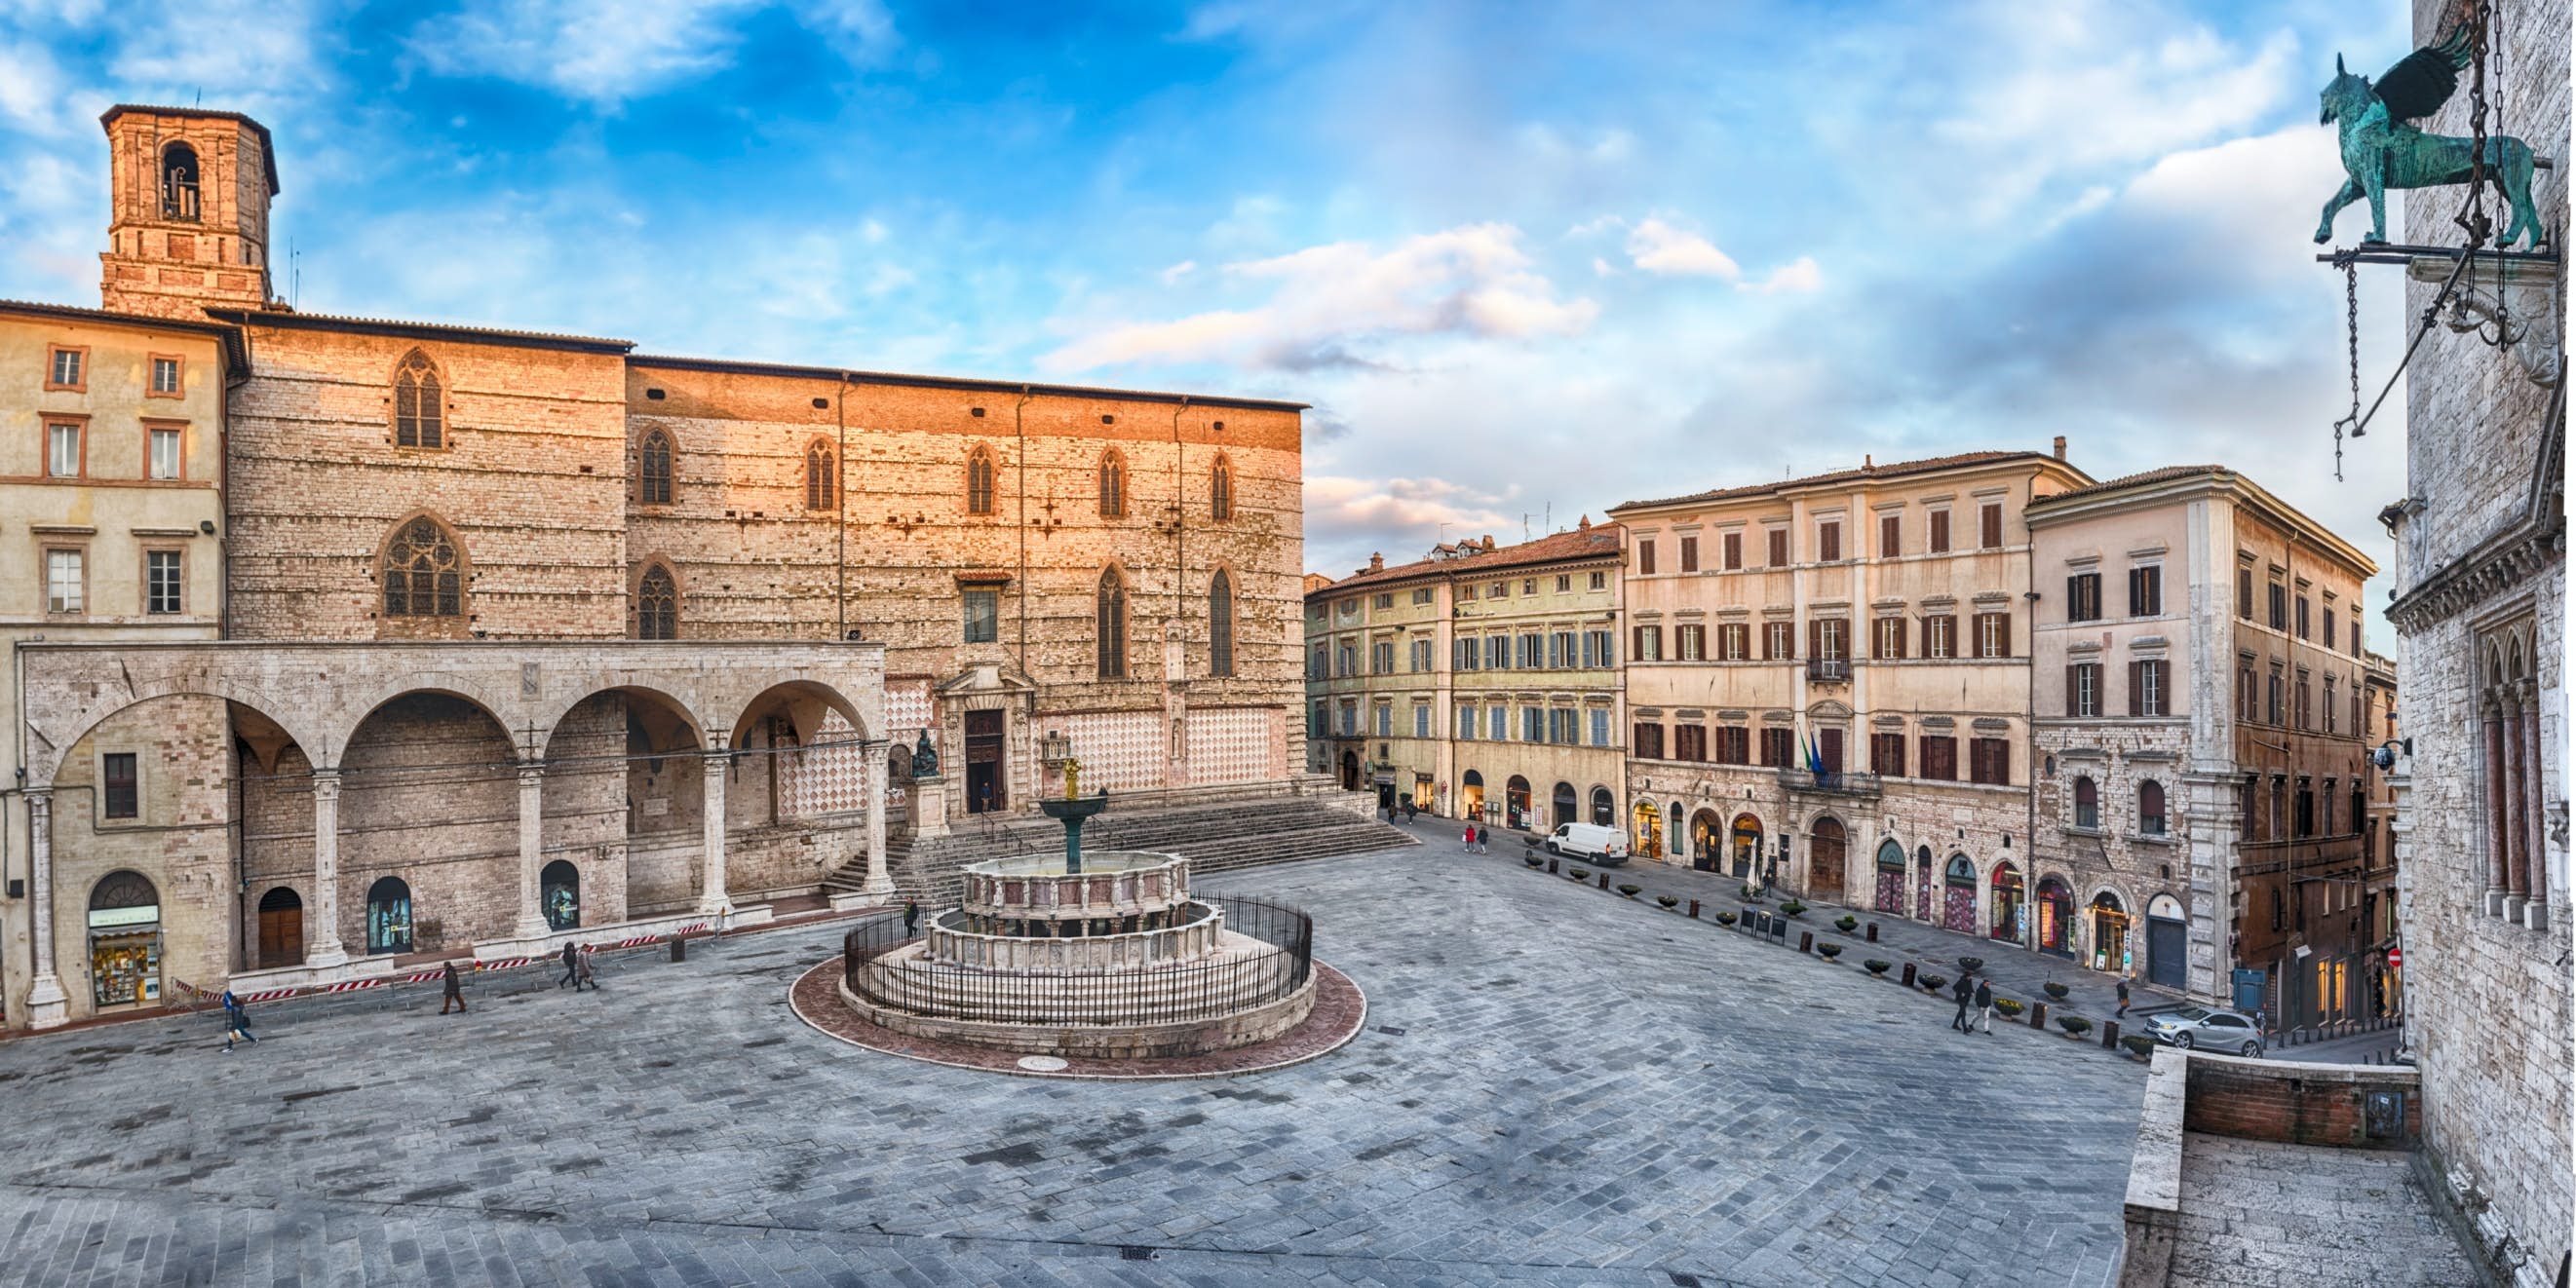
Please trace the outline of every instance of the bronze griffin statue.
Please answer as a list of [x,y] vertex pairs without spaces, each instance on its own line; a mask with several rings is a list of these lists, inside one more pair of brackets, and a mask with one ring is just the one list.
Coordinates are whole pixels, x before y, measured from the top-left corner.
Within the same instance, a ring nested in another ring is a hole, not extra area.
[[[2315,241],[2330,242],[2336,214],[2352,202],[2367,198],[2373,222],[2364,242],[2385,242],[2385,190],[2437,187],[2470,181],[2474,143],[2468,138],[2423,133],[2414,123],[2433,115],[2452,95],[2472,56],[2469,26],[2463,24],[2444,40],[2408,54],[2382,74],[2378,82],[2346,72],[2338,54],[2336,78],[2321,92],[2321,123],[2339,123],[2340,156],[2349,178],[2325,205]],[[2519,236],[2537,250],[2547,237],[2530,194],[2535,165],[2531,146],[2516,137],[2496,135],[2485,138],[2484,175],[2503,189],[2512,216],[2495,245],[2509,248]]]

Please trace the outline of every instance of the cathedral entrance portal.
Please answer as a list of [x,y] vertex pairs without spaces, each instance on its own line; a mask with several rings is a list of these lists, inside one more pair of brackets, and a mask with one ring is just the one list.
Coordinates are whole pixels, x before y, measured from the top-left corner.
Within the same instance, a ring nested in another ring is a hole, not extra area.
[[965,713],[965,771],[966,809],[969,814],[999,811],[1008,806],[1004,771],[1004,711],[996,710],[971,710]]

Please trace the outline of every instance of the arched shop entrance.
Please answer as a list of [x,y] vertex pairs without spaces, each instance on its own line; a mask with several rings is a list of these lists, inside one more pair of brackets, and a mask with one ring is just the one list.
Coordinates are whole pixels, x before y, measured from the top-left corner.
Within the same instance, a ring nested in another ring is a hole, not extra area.
[[2155,985],[2180,990],[2186,986],[2187,934],[2182,905],[2171,894],[2159,894],[2151,898],[2147,910],[2147,980]]
[[1578,797],[1576,789],[1569,783],[1558,782],[1552,791],[1552,824],[1560,827],[1578,822]]
[[2071,893],[2063,880],[2054,876],[2041,878],[2036,890],[2035,903],[2037,920],[2036,945],[2039,950],[2065,956],[2072,956],[2069,935],[2073,919],[2073,902]]
[[1650,801],[1640,801],[1634,806],[1632,828],[1632,847],[1636,855],[1648,858],[1660,858],[1663,854],[1662,821],[1657,807]]
[[255,960],[259,969],[271,969],[299,965],[304,959],[303,905],[299,894],[289,887],[279,886],[264,893],[257,906],[257,947]]
[[411,897],[407,884],[399,878],[385,877],[370,886],[366,912],[366,951],[371,954],[410,952],[413,945]]
[[1519,775],[1513,775],[1507,780],[1506,795],[1506,826],[1511,829],[1526,830],[1531,826],[1530,808],[1531,800],[1531,788],[1527,779]]
[[2129,947],[2127,936],[2129,919],[2116,895],[2107,890],[2096,895],[2088,911],[2092,919],[2092,967],[2096,970],[2127,974]]
[[1615,800],[1607,786],[1596,786],[1591,793],[1592,824],[1599,826],[1615,828]]
[[157,1003],[161,996],[161,926],[157,889],[149,879],[128,869],[107,874],[94,888],[88,902],[87,921],[93,1004],[97,1009]]
[[1693,813],[1690,830],[1695,858],[1693,866],[1697,870],[1715,872],[1721,870],[1724,851],[1722,821],[1714,811],[1702,810]]
[[2010,861],[2000,861],[1994,867],[1990,881],[1989,938],[2018,942],[2024,937],[2024,884],[2022,876]]
[[1469,769],[1462,775],[1459,796],[1459,815],[1463,820],[1474,821],[1481,818],[1484,805],[1484,783],[1479,771]]
[[1812,898],[1839,903],[1845,900],[1846,831],[1837,819],[1828,816],[1817,819],[1813,825],[1809,850],[1809,887]]
[[1944,877],[1942,923],[1944,928],[1958,933],[1971,934],[1976,933],[1976,908],[1977,880],[1973,864],[1964,854],[1954,853],[1946,863]]
[[1898,916],[1904,916],[1905,894],[1906,857],[1902,845],[1891,839],[1883,841],[1876,854],[1874,910]]
[[1730,859],[1731,875],[1744,878],[1756,875],[1762,859],[1763,831],[1760,821],[1750,814],[1738,814],[1730,830]]
[[570,861],[556,860],[547,864],[541,871],[541,907],[549,929],[556,931],[578,928],[580,924],[580,880],[578,870]]

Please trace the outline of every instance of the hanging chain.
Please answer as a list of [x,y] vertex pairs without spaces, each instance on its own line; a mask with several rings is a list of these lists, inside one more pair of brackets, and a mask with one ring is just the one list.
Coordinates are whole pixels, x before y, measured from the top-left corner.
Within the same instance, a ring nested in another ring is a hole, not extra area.
[[2466,20],[2471,24],[2470,45],[2469,121],[2472,146],[2468,182],[2469,192],[2454,222],[2469,235],[2470,252],[2486,247],[2492,234],[2492,225],[2486,210],[2488,104],[2486,86],[2492,6],[2487,0],[2465,0]]
[[2358,394],[2359,366],[2357,309],[2357,261],[2346,257],[2342,264],[2346,277],[2346,294],[2348,373],[2350,396],[2350,408],[2346,417],[2335,422],[2335,479],[2343,482],[2343,449],[2346,427],[2350,427],[2354,438],[2364,437]]

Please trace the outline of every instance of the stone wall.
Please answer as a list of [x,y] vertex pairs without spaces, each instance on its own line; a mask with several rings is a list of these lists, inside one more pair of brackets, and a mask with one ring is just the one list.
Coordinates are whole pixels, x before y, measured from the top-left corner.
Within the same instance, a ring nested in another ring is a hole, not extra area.
[[[2425,1137],[2497,1264],[2521,1285],[2552,1283],[2567,1253],[2576,1210],[2576,1174],[2567,1165],[2571,1147],[2570,930],[2565,711],[2564,398],[2527,379],[2516,355],[2435,326],[2408,371],[2408,500],[2401,524],[2397,599],[2399,702],[2415,753],[2401,768],[2398,876],[2409,1036],[2425,1080]],[[2547,885],[2538,930],[2491,913],[2486,900],[2490,846],[2483,810],[2487,780],[2480,753],[2480,631],[2529,613],[2545,846],[2532,863]],[[2502,8],[2504,66],[2490,95],[2507,129],[2559,163],[2537,174],[2534,194],[2551,241],[2563,245],[2568,230],[2570,9],[2563,0]],[[2456,246],[2462,233],[2450,222],[2464,188],[2409,198],[2400,242]],[[2468,132],[2466,76],[2460,92],[2424,128],[2453,136]],[[2420,44],[2437,38],[2451,5],[2417,0],[2414,33]],[[2431,304],[2436,285],[2410,282],[2404,317],[2380,320],[2390,335]],[[2550,288],[2564,318],[2564,284]]]

